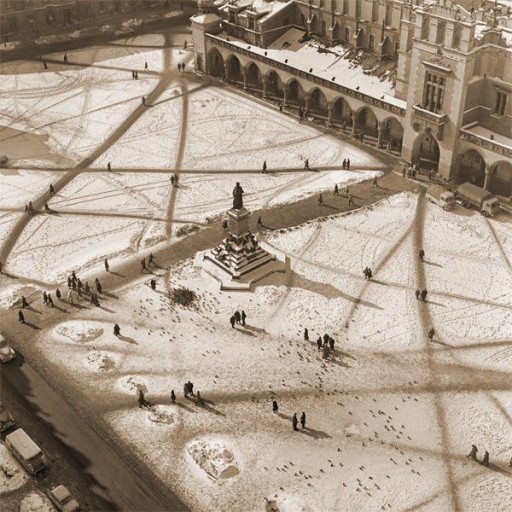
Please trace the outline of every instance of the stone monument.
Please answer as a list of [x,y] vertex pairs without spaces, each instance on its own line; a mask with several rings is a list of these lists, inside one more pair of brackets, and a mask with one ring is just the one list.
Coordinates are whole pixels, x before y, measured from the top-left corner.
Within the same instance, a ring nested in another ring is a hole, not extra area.
[[233,190],[233,206],[227,213],[228,217],[227,226],[228,236],[212,250],[204,253],[203,260],[203,268],[221,282],[221,289],[249,289],[253,283],[275,272],[284,272],[286,260],[282,261],[262,247],[254,235],[249,229],[250,212],[243,205],[243,197],[244,191],[238,181]]

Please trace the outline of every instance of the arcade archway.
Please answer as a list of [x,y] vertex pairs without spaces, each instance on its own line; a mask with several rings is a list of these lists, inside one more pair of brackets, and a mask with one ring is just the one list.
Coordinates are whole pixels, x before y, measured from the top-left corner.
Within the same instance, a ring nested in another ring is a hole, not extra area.
[[224,77],[225,73],[224,61],[219,51],[214,47],[208,54],[209,61],[208,62],[208,71],[210,75],[217,77]]
[[371,109],[367,107],[363,107],[357,112],[355,122],[356,123],[355,128],[358,133],[362,132],[364,135],[377,138],[378,134],[378,123],[377,119],[375,115]]
[[488,190],[495,194],[507,197],[510,197],[512,193],[512,164],[508,161],[501,161],[491,166],[488,184],[487,185]]
[[228,79],[235,82],[243,82],[243,73],[241,64],[239,60],[236,56],[232,55],[232,56],[228,58],[226,65]]
[[316,88],[310,93],[309,98],[309,112],[320,116],[327,117],[328,115],[328,104],[327,99],[325,95],[322,90]]
[[402,147],[403,133],[403,128],[400,122],[394,117],[390,117],[385,120],[381,123],[381,144],[389,149],[400,152]]
[[411,164],[416,164],[423,169],[432,170],[436,172],[438,168],[440,155],[439,146],[434,136],[430,133],[424,132],[416,137],[413,146],[411,158]]
[[267,84],[267,95],[271,97],[282,99],[284,95],[284,90],[283,83],[279,75],[275,71],[271,71],[266,78]]
[[300,107],[304,107],[305,103],[305,97],[304,90],[300,83],[294,79],[289,82],[288,87],[287,103]]
[[343,126],[352,126],[353,120],[352,115],[352,111],[349,105],[345,99],[340,97],[333,103],[332,110],[332,123]]
[[463,182],[469,182],[481,187],[483,187],[485,180],[485,162],[480,153],[473,149],[470,149],[460,156],[458,162],[458,179]]
[[255,63],[251,63],[247,69],[247,83],[249,87],[261,89],[263,88],[263,83],[261,71]]

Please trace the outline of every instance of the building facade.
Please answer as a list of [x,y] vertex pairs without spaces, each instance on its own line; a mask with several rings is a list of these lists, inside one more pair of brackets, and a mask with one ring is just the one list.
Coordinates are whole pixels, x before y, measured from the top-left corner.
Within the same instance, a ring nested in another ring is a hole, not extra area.
[[[512,15],[507,7],[485,2],[439,0],[436,5],[432,2],[391,0],[322,0],[275,2],[240,0],[210,2],[200,5],[201,12],[192,18],[196,69],[246,89],[265,98],[319,119],[365,141],[401,154],[405,161],[436,172],[440,178],[447,180],[470,181],[507,197],[512,193]],[[312,46],[318,54],[311,55]]]

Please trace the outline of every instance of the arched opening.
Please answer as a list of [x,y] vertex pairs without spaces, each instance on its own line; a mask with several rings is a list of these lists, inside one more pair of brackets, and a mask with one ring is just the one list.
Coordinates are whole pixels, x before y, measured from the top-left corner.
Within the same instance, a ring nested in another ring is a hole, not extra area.
[[481,187],[483,187],[485,180],[485,162],[480,153],[473,149],[470,149],[460,156],[458,162],[458,179],[463,182],[469,182]]
[[375,115],[371,109],[367,107],[362,107],[356,115],[356,131],[359,135],[362,132],[366,136],[373,137],[377,138],[378,134],[378,123],[377,119]]
[[288,85],[288,89],[287,102],[292,105],[295,105],[299,107],[304,107],[305,102],[304,99],[304,92],[303,88],[299,82],[294,79]]
[[316,88],[310,93],[309,98],[309,112],[316,115],[324,117],[328,117],[328,104],[327,99],[325,95],[322,90]]
[[436,138],[430,133],[424,132],[416,137],[413,147],[411,159],[412,164],[418,164],[419,168],[437,172],[440,155],[439,147]]
[[487,186],[488,190],[495,194],[507,197],[511,197],[512,191],[512,163],[506,161],[502,161],[493,165],[490,170],[489,180]]
[[243,82],[243,76],[242,67],[238,58],[234,55],[228,58],[227,65],[227,75],[229,80],[236,82]]
[[210,75],[218,77],[224,77],[225,73],[224,61],[219,51],[214,47],[209,53],[208,71]]
[[321,23],[317,15],[315,14],[314,14],[311,19],[309,26],[309,29],[310,33],[316,34],[320,34],[321,30]]
[[279,75],[275,71],[271,71],[268,75],[266,81],[267,79],[267,95],[271,97],[282,99],[283,97],[283,91],[284,89],[282,81]]
[[349,105],[346,100],[340,97],[333,103],[332,110],[332,120],[333,124],[339,125],[345,127],[351,127],[353,123],[352,111]]
[[381,141],[382,145],[390,150],[396,151],[400,152],[402,147],[403,133],[403,128],[400,122],[394,117],[390,117],[382,122],[381,127]]
[[263,88],[262,76],[261,72],[258,67],[255,63],[251,63],[247,69],[247,83],[249,87],[261,89]]

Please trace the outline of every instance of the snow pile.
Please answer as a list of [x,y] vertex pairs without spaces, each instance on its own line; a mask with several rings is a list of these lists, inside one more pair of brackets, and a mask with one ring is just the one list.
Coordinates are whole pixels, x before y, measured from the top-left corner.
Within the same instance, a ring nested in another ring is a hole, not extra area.
[[359,435],[360,431],[357,425],[351,424],[345,428],[345,433],[346,437],[350,437]]
[[269,306],[273,306],[277,304],[281,299],[285,293],[285,287],[268,286],[256,288],[254,293],[256,297],[260,303]]
[[26,483],[29,477],[21,468],[4,444],[0,444],[0,495],[16,490]]
[[58,325],[54,328],[54,333],[63,337],[67,338],[76,343],[85,343],[96,339],[104,333],[103,328],[91,326],[88,322],[78,321],[68,321],[70,322],[65,322]]
[[21,285],[12,285],[7,287],[0,290],[0,308],[5,309],[11,308],[16,305],[18,300],[20,299],[22,295],[27,298],[37,290],[33,286]]
[[307,512],[311,510],[310,507],[304,504],[301,499],[296,496],[285,494],[278,495],[276,494],[271,498],[266,498],[266,512]]
[[149,420],[154,423],[161,424],[166,424],[168,425],[176,423],[176,416],[172,410],[169,406],[159,405],[155,405],[150,408],[149,416]]
[[20,512],[55,512],[55,509],[47,497],[41,494],[37,493],[33,493],[28,495],[21,501],[20,506]]
[[100,371],[107,371],[115,368],[116,364],[115,360],[110,356],[104,353],[95,350],[90,352],[87,356],[87,362],[91,368]]
[[226,441],[218,439],[211,438],[192,441],[188,443],[186,449],[189,454],[197,465],[200,468],[206,473],[208,477],[214,481],[219,482],[235,477],[239,474],[239,468],[231,447]]

